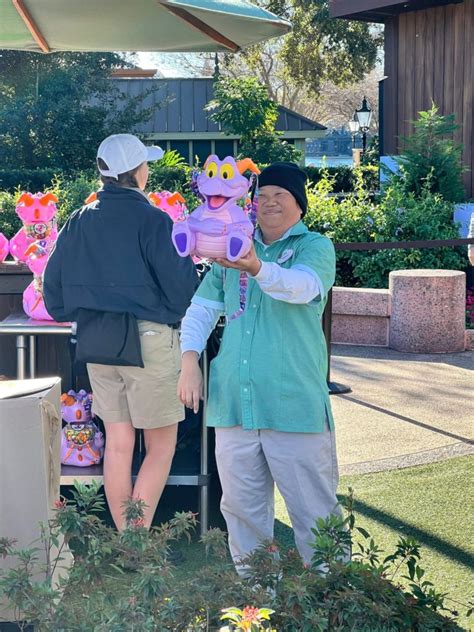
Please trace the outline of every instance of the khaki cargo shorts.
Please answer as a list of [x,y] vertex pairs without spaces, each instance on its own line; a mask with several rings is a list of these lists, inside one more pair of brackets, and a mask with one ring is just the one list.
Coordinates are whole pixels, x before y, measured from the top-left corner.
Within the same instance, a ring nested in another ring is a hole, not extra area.
[[105,422],[131,422],[135,428],[153,429],[174,424],[184,419],[184,408],[177,396],[177,383],[181,366],[181,354],[178,334],[178,330],[165,325],[139,319],[138,323],[144,367],[113,366],[89,363],[87,367],[93,393],[93,402],[92,411]]

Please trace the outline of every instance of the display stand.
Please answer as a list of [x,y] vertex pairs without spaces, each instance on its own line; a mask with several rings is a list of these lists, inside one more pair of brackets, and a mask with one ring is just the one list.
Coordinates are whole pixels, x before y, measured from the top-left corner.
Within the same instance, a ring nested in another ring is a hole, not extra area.
[[[34,321],[24,314],[13,314],[0,322],[0,335],[15,335],[17,352],[17,379],[36,378],[36,336],[41,335],[49,335],[58,336],[71,335],[71,325],[58,323],[51,321]],[[202,412],[200,416],[200,448],[199,463],[195,472],[178,473],[172,472],[167,481],[167,485],[184,486],[195,486],[199,488],[199,498],[200,530],[202,535],[208,530],[209,514],[209,487],[211,475],[209,473],[209,454],[208,431],[205,421],[207,398],[208,366],[207,349],[202,354],[201,362],[203,373],[205,398],[202,404]],[[62,465],[60,482],[62,486],[68,486],[73,484],[75,480],[86,483],[94,481],[103,482],[102,465],[92,466],[85,468]],[[143,449],[139,445],[138,456],[138,466],[142,457]]]

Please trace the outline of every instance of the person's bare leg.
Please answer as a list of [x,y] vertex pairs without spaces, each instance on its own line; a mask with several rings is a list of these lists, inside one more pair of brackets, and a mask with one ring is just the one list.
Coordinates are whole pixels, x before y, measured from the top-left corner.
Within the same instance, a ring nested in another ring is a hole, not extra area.
[[137,476],[133,490],[133,498],[139,498],[144,501],[146,505],[144,519],[145,527],[149,528],[152,522],[155,511],[168,477],[173,457],[175,452],[178,423],[172,425],[154,429],[145,429],[144,434],[146,454]]
[[122,530],[126,527],[123,513],[124,509],[123,505],[132,495],[131,469],[135,439],[135,430],[130,422],[110,423],[105,422],[106,438],[104,458],[104,488],[110,512],[118,530]]

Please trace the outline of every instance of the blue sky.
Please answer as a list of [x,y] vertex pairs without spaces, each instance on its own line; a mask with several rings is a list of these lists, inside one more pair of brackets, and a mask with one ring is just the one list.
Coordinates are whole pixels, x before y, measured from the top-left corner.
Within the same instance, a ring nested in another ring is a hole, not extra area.
[[176,64],[176,56],[171,53],[159,53],[137,52],[137,62],[140,67],[146,69],[156,68],[158,70],[166,77],[183,77],[190,76],[190,74],[186,72]]

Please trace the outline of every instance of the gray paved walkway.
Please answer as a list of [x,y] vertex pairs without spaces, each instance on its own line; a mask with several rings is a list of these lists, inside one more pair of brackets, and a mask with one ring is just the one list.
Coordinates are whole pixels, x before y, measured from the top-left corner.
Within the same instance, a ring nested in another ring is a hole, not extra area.
[[340,472],[346,474],[372,472],[412,466],[474,452],[474,352],[434,355],[404,354],[384,348],[333,345],[331,369],[331,380],[351,386],[352,394],[331,396],[336,427]]

